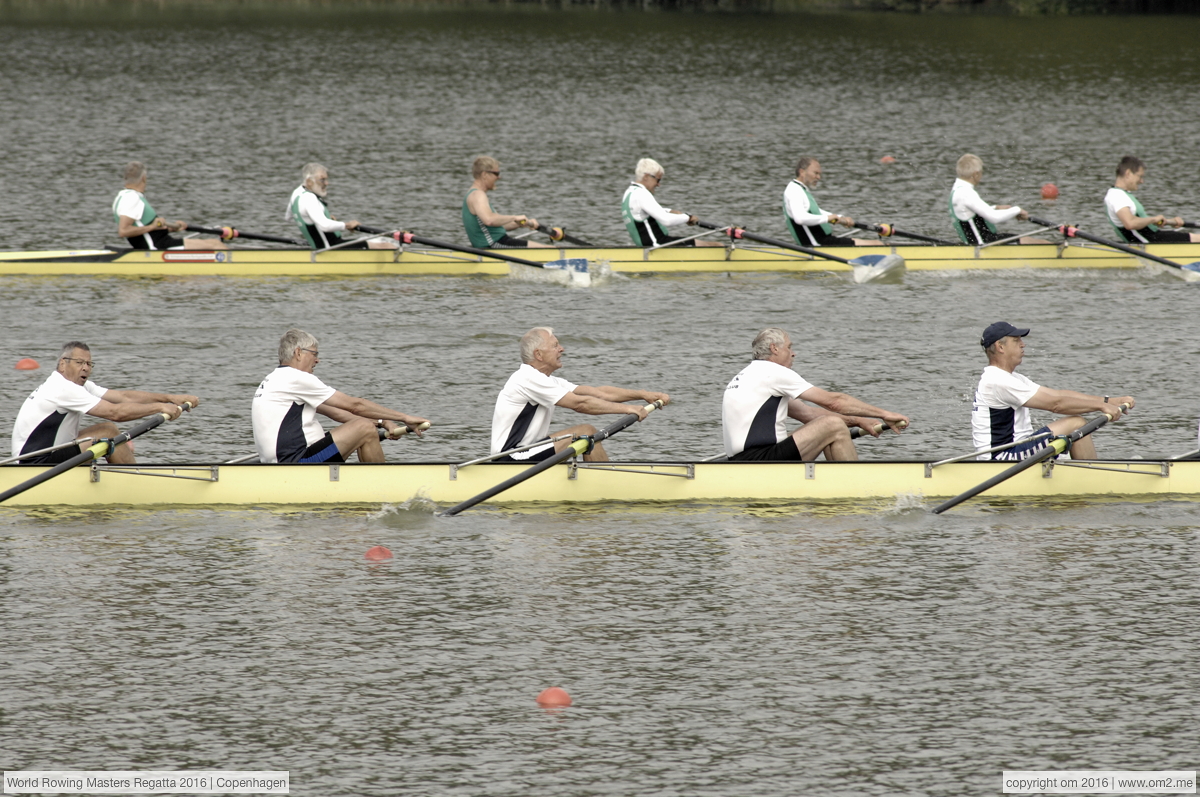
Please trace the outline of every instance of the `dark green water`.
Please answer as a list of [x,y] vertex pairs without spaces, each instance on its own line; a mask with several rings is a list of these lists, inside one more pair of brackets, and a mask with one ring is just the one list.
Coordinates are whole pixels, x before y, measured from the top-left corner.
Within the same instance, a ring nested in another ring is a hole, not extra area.
[[[934,518],[919,496],[850,507],[576,507],[548,513],[473,512],[451,521],[400,495],[366,509],[268,512],[0,511],[0,632],[8,653],[0,687],[0,763],[6,769],[287,768],[300,795],[951,795],[999,793],[1002,769],[1196,769],[1194,619],[1200,606],[1196,505],[1186,502],[1037,505],[982,501]],[[1101,193],[1119,156],[1138,152],[1151,163],[1146,206],[1187,215],[1200,204],[1195,164],[1196,21],[1187,19],[1001,19],[844,15],[706,15],[482,8],[421,12],[342,6],[0,6],[0,132],[6,163],[0,246],[10,249],[92,246],[115,238],[109,207],[124,160],[151,164],[150,198],[167,216],[291,235],[281,217],[301,164],[317,158],[333,169],[333,207],[344,215],[461,241],[458,212],[470,157],[488,150],[506,163],[495,205],[545,216],[603,241],[623,241],[616,205],[636,158],[649,153],[668,167],[664,203],[780,234],[779,197],[797,155],[818,154],[828,177],[821,195],[833,209],[944,236],[945,198],[958,154],[974,150],[990,165],[984,195],[1021,202],[1050,216],[1099,225]],[[611,443],[617,454],[699,458],[720,449],[719,394],[763,325],[792,329],[805,377],[912,416],[910,432],[861,446],[864,458],[943,456],[965,450],[979,330],[998,315],[1035,328],[1023,371],[1044,384],[1137,395],[1139,407],[1098,442],[1111,455],[1176,454],[1196,446],[1196,286],[1141,271],[908,274],[903,284],[856,286],[840,275],[620,278],[585,293],[507,279],[0,279],[0,417],[9,422],[42,373],[10,370],[19,356],[49,361],[66,338],[90,340],[101,385],[190,389],[205,399],[199,412],[141,438],[138,456],[154,462],[234,457],[250,450],[249,400],[285,327],[300,323],[322,338],[321,376],[335,386],[434,418],[435,433],[389,447],[391,459],[462,460],[483,450],[495,392],[516,363],[515,338],[533,324],[555,325],[567,345],[567,379],[667,389],[677,403]],[[532,698],[549,685],[565,686],[577,703],[559,714],[538,710]],[[366,565],[363,551],[382,542],[398,554],[390,564]],[[1056,205],[1035,199],[1047,179],[1064,190]]]

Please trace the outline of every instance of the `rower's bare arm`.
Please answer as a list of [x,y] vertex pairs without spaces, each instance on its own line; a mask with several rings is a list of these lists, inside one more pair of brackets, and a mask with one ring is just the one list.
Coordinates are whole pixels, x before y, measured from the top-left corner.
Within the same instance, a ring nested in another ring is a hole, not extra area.
[[602,398],[593,394],[580,393],[580,387],[575,390],[564,395],[555,405],[566,408],[584,414],[594,415],[617,414],[637,414],[640,421],[645,419],[647,413],[642,404],[633,405],[616,402]]
[[871,405],[847,394],[829,391],[814,387],[801,394],[802,398],[842,416],[863,416],[880,419],[896,432],[910,425],[910,419],[906,416]]
[[873,417],[852,416],[833,412],[817,405],[808,403],[799,399],[791,399],[788,404],[788,416],[803,423],[808,423],[823,416],[835,416],[839,418],[849,427],[859,427],[865,432],[873,436],[880,436],[875,430],[878,419]]
[[591,396],[613,402],[624,402],[636,400],[651,403],[661,400],[664,404],[669,403],[669,395],[662,392],[623,388],[614,386],[593,386],[581,385],[576,387],[574,392],[580,395]]
[[1033,397],[1025,402],[1024,406],[1063,415],[1076,415],[1093,412],[1103,412],[1111,417],[1120,415],[1120,405],[1125,404],[1131,409],[1136,405],[1133,396],[1110,396],[1108,402],[1104,402],[1104,397],[1080,393],[1075,391],[1048,388],[1043,386],[1039,388]]
[[200,399],[196,396],[184,394],[172,394],[135,390],[117,390],[109,389],[104,396],[104,400],[116,404],[133,402],[142,404],[155,403],[168,403],[179,405],[190,403],[192,408],[199,407]]
[[162,402],[144,403],[128,401],[129,402],[114,403],[103,399],[86,414],[116,422],[122,422],[140,419],[158,413],[165,413],[174,421],[182,412],[181,406],[170,402]]
[[489,226],[501,226],[507,229],[515,229],[525,217],[521,216],[497,214],[492,209],[486,193],[482,191],[473,191],[467,199],[467,206],[469,211],[478,217],[483,224]]
[[335,391],[333,395],[322,404],[317,407],[317,411],[342,424],[354,417],[361,417],[372,421],[381,420],[397,421],[411,427],[430,422],[424,418],[393,410],[366,399]]

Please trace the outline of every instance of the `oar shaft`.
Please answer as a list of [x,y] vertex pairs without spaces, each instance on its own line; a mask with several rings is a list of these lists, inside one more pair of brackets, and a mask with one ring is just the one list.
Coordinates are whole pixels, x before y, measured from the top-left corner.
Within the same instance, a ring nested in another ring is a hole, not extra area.
[[740,228],[712,224],[699,219],[696,224],[701,227],[713,230],[727,229],[730,237],[736,239],[743,238],[790,250],[833,261],[853,266],[854,264],[849,260],[822,252],[753,233]]
[[544,264],[529,260],[498,253],[491,250],[486,250],[444,242],[417,236],[407,232],[393,231],[359,225],[358,229],[368,234],[391,235],[398,243],[413,243],[507,261],[538,268],[545,268]]
[[1127,245],[1089,234],[1071,225],[1060,224],[1050,221],[1030,216],[1029,220],[1037,224],[1056,229],[1066,237],[1076,237],[1096,243],[1108,246],[1115,249],[1180,270],[1184,270],[1182,265],[1172,261]]
[[567,233],[565,227],[560,226],[556,226],[550,223],[539,221],[539,227],[538,231],[555,241],[563,241],[578,246],[590,247],[595,245]]
[[897,235],[938,245],[957,245],[953,242],[921,234],[904,231],[897,228],[893,225],[879,225],[862,222],[855,222],[853,226],[857,228],[876,232],[883,236]]
[[[108,440],[100,440],[76,456],[51,468],[24,482],[0,494],[0,503],[43,483],[73,468],[108,454],[119,445],[151,430],[170,418],[164,413],[158,413],[139,425]],[[185,407],[190,409],[190,402]]]
[[231,227],[221,228],[209,228],[189,224],[186,229],[190,231],[216,235],[225,240],[240,238],[287,244],[297,246],[307,246],[304,242],[296,239],[241,231]]
[[[850,430],[850,439],[860,439],[866,432],[860,427],[856,427]],[[874,425],[872,428],[875,434],[882,434],[883,431],[888,428],[887,424],[880,423]],[[901,430],[907,427],[907,423],[900,422],[898,425]]]
[[[639,420],[636,414],[629,413],[624,415],[621,419],[596,433],[591,441],[585,438],[575,440],[562,450],[522,472],[492,487],[480,494],[458,504],[443,513],[447,516],[453,516],[545,471],[557,464],[575,456],[581,456],[589,450],[592,442],[599,443]],[[662,406],[661,400],[646,406],[646,411],[650,412]]]
[[[934,514],[940,514],[1008,479],[1048,458],[1063,453],[1069,445],[1096,431],[1111,419],[1105,413],[1065,436],[1052,439],[1044,449],[1033,455],[1020,461],[1004,471],[963,493],[943,503],[932,510]],[[1126,410],[1128,405],[1121,405],[1122,411]]]

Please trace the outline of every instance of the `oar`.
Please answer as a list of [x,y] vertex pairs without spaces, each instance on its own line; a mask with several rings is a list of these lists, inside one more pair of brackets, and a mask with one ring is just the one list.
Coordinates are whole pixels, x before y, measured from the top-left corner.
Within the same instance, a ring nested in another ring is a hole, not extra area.
[[1076,237],[1113,248],[1136,256],[1174,268],[1184,274],[1197,274],[1196,277],[1185,276],[1190,282],[1200,278],[1200,262],[1181,264],[1127,245],[1089,234],[1071,225],[1059,224],[1030,216],[1029,220],[1036,224],[1046,226],[1057,230],[1066,237]]
[[833,261],[868,270],[860,273],[856,268],[854,277],[856,282],[870,281],[894,270],[903,270],[904,260],[900,255],[868,255],[850,260],[809,248],[752,233],[742,228],[716,225],[698,219],[697,226],[712,230],[725,230],[732,239],[747,239]]
[[890,224],[882,224],[878,225],[862,222],[856,222],[852,225],[856,228],[876,232],[882,237],[888,237],[895,235],[938,245],[955,246],[959,243],[924,235],[903,231]]
[[555,242],[562,241],[578,246],[587,247],[593,247],[594,244],[568,234],[563,226],[554,226],[548,223],[539,221],[539,227],[537,231],[545,235]]
[[[5,501],[57,476],[75,467],[107,455],[119,445],[152,430],[171,417],[165,413],[157,413],[139,425],[110,439],[102,439],[81,453],[0,494],[0,504]],[[182,406],[183,410],[191,410],[191,402],[185,402]]]
[[[860,427],[856,427],[850,430],[850,435],[851,439],[858,439],[867,433]],[[885,423],[882,423],[874,425],[873,430],[876,434],[881,434],[886,429],[890,428]],[[907,428],[908,424],[904,422],[900,422],[898,425],[901,430]]]
[[482,256],[542,269],[567,272],[582,285],[590,284],[589,261],[582,258],[568,258],[543,263],[504,254],[494,251],[459,245],[418,236],[402,231],[392,231],[359,225],[358,229],[368,234],[389,236],[401,244],[408,244],[412,243]]
[[241,231],[231,227],[211,228],[188,224],[186,228],[189,231],[217,235],[223,240],[227,241],[236,238],[242,238],[250,240],[258,240],[307,247],[307,245],[301,240],[275,236]]
[[[601,430],[589,438],[581,438],[573,442],[561,451],[527,469],[519,474],[492,487],[480,494],[458,504],[443,513],[444,516],[453,516],[514,486],[523,482],[565,460],[577,456],[581,456],[591,450],[594,443],[605,440],[639,420],[637,415],[631,413],[623,416],[620,420]],[[664,403],[661,399],[644,407],[648,413],[661,408]]]
[[[410,429],[405,425],[401,425],[390,433],[382,427],[377,427],[378,439],[382,441],[390,439],[395,440],[409,433]],[[256,452],[230,460],[226,461],[222,464],[244,464],[259,460]],[[430,422],[424,422],[417,427],[417,431],[424,431],[430,428]]]
[[[1099,429],[1113,418],[1106,414],[1102,414],[1075,431],[1063,436],[1053,438],[1044,449],[961,494],[943,503],[932,510],[933,514],[940,514],[1008,479],[1048,458],[1062,453],[1068,448],[1069,444],[1077,441]],[[1128,405],[1122,403],[1120,411],[1124,412],[1128,409]]]

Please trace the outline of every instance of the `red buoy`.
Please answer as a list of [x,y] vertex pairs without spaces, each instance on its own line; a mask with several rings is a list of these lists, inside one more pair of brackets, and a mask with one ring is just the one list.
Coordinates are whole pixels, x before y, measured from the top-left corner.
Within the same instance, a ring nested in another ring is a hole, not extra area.
[[36,370],[40,368],[39,362],[31,358],[23,358],[18,361],[15,366],[15,370],[21,370],[25,371],[30,370]]
[[886,155],[881,157],[879,162],[882,164],[892,164],[896,162],[896,158],[890,155]]
[[1059,189],[1055,184],[1051,183],[1042,184],[1041,191],[1041,197],[1044,199],[1050,200],[1058,198],[1059,194]]
[[365,555],[365,559],[372,561],[382,561],[394,558],[392,553],[386,546],[378,545],[368,550]]
[[550,687],[541,692],[535,700],[541,707],[567,707],[572,705],[572,700],[568,693],[560,687]]

